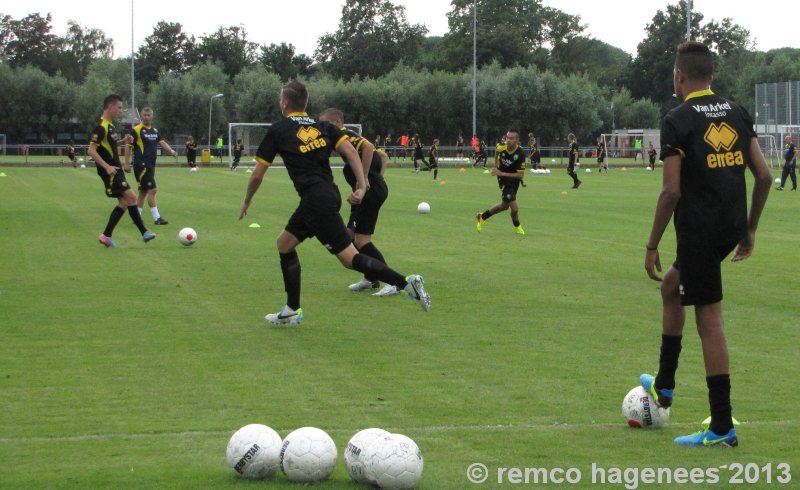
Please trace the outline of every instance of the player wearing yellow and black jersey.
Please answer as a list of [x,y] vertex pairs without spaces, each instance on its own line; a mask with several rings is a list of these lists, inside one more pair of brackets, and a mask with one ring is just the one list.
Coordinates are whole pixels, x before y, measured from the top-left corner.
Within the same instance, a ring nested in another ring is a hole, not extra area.
[[113,120],[117,118],[122,110],[122,97],[113,93],[104,99],[104,110],[99,124],[95,127],[90,136],[87,155],[95,161],[96,169],[104,185],[106,196],[117,199],[118,203],[111,214],[104,232],[98,238],[100,242],[108,248],[117,248],[112,238],[113,231],[124,213],[126,208],[134,223],[141,233],[145,243],[155,238],[155,234],[146,229],[136,206],[136,197],[125,178],[119,158],[118,143],[128,143],[130,136],[122,138],[113,125]]
[[529,158],[531,162],[531,167],[534,169],[538,169],[542,168],[541,163],[541,158],[537,140],[533,132],[528,134],[529,141],[528,142],[528,150]]
[[156,195],[158,191],[155,179],[156,163],[158,146],[170,153],[173,157],[177,157],[177,153],[164,141],[159,132],[152,124],[154,113],[150,107],[144,107],[141,111],[141,122],[132,128],[130,135],[133,141],[126,147],[125,158],[125,170],[129,172],[131,152],[133,155],[133,167],[134,175],[139,185],[138,189],[137,206],[141,214],[146,198],[155,225],[165,225],[169,223],[160,216],[157,206],[157,199]]
[[602,172],[604,170],[608,173],[608,166],[605,162],[606,152],[606,147],[602,137],[598,135],[597,142],[596,151],[598,168],[598,172]]
[[429,157],[427,167],[422,170],[429,171],[433,171],[433,179],[436,180],[438,176],[438,162],[439,160],[438,155],[439,143],[439,139],[434,139],[432,143],[429,148]]
[[344,133],[331,123],[313,120],[305,111],[308,100],[308,91],[302,83],[294,80],[283,86],[279,104],[284,118],[269,127],[256,153],[257,164],[249,179],[239,218],[244,218],[268,168],[277,155],[281,157],[300,199],[300,203],[276,241],[287,298],[286,304],[276,313],[268,314],[264,319],[273,324],[299,324],[304,316],[300,304],[301,269],[296,247],[307,238],[316,236],[329,252],[337,257],[344,266],[406,291],[412,299],[419,301],[424,311],[430,308],[430,298],[424,288],[421,275],[411,275],[405,278],[381,261],[358,251],[354,245],[340,214],[341,196],[334,181],[329,159],[332,151],[338,151],[352,170],[356,180],[355,189],[347,199],[353,205],[361,202],[368,188],[367,179],[357,152]]
[[[771,177],[754,132],[752,119],[742,107],[710,91],[713,74],[713,59],[709,48],[701,43],[690,41],[678,46],[673,73],[674,94],[681,103],[663,118],[660,138],[663,182],[646,248],[644,266],[649,277],[661,282],[662,314],[662,338],[657,377],[647,374],[640,375],[640,382],[662,408],[671,406],[686,314],[685,306],[693,305],[704,360],[711,417],[709,426],[696,433],[676,438],[676,444],[691,446],[738,446],[738,437],[733,424],[730,394],[729,357],[723,324],[721,262],[735,249],[734,262],[744,260],[752,254],[757,226],[770,189]],[[662,278],[658,245],[673,215],[677,242],[677,259]],[[745,172],[748,167],[755,178],[748,216]]]
[[781,180],[779,187],[776,190],[782,191],[788,177],[791,177],[792,185],[792,191],[797,191],[796,163],[797,157],[797,151],[790,135],[786,135],[784,138],[784,156],[785,162],[783,168]]
[[502,202],[481,213],[476,213],[476,230],[482,233],[483,223],[493,215],[506,210],[510,208],[512,222],[517,233],[523,235],[525,234],[518,218],[519,208],[516,199],[517,192],[524,177],[525,167],[525,153],[519,145],[520,138],[519,131],[511,128],[507,133],[505,139],[506,144],[497,148],[496,162],[491,171],[492,175],[497,176],[498,184],[502,191]]
[[190,168],[195,168],[197,167],[196,163],[197,145],[192,136],[188,136],[185,147],[187,160],[188,164]]
[[657,151],[654,147],[652,142],[649,142],[647,152],[649,160],[648,168],[654,169],[657,155]]
[[464,157],[464,140],[463,136],[460,132],[459,134],[456,141],[456,158],[459,159],[463,159]]
[[573,189],[579,188],[582,182],[578,178],[575,169],[579,161],[579,149],[575,135],[572,133],[568,133],[569,153],[569,160],[567,170],[568,173],[573,180]]
[[[388,156],[385,152],[377,150],[373,144],[353,131],[345,128],[343,111],[335,108],[328,108],[321,114],[320,121],[328,122],[341,129],[356,150],[361,160],[362,168],[366,174],[369,187],[360,203],[351,204],[350,215],[347,221],[347,226],[357,250],[386,264],[384,256],[376,246],[372,240],[376,227],[380,209],[388,197],[388,187],[383,177],[388,161]],[[349,286],[349,290],[355,292],[380,288],[380,283],[374,276],[365,275],[362,280]],[[354,192],[357,187],[357,178],[349,166],[345,165],[343,170],[344,177]],[[379,296],[387,296],[401,293],[397,287],[391,284],[387,284],[374,295]]]
[[244,146],[242,140],[243,139],[237,139],[237,143],[233,146],[233,160],[231,164],[230,170],[235,170],[238,168],[244,150]]
[[[71,139],[68,144],[64,149],[64,151],[73,167],[73,168],[77,168],[77,162],[74,145],[74,143]],[[63,160],[62,163],[63,166]]]
[[479,140],[477,149],[473,156],[474,158],[473,167],[482,165],[485,169],[488,157],[486,141],[481,137]]
[[419,134],[415,134],[412,139],[413,144],[414,148],[413,157],[414,170],[417,174],[420,170],[417,161],[420,160],[427,166],[430,164],[424,159],[423,150],[424,146],[422,142]]

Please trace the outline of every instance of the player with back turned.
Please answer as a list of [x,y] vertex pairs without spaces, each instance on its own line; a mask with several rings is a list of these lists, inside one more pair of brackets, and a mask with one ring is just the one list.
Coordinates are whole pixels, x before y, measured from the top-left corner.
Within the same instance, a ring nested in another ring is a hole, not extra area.
[[[322,113],[319,120],[328,122],[341,129],[356,150],[361,160],[362,169],[366,172],[369,187],[360,203],[352,204],[347,226],[357,250],[386,264],[384,256],[372,241],[377,222],[380,209],[388,196],[388,187],[383,177],[388,161],[388,155],[382,151],[377,151],[373,144],[353,131],[345,128],[343,111],[335,108],[329,108]],[[377,289],[380,284],[375,277],[366,275],[359,282],[349,285],[349,290],[353,292]],[[349,165],[344,165],[343,172],[346,180],[354,192],[357,188],[357,178]],[[389,296],[402,292],[395,285],[387,284],[374,295],[379,296]]]
[[[662,121],[660,141],[663,166],[663,186],[657,202],[653,224],[646,246],[645,269],[649,277],[660,282],[663,308],[661,348],[658,375],[641,374],[640,383],[662,408],[673,404],[676,371],[681,348],[686,306],[693,305],[698,332],[701,340],[711,416],[710,425],[693,434],[676,438],[676,444],[691,446],[738,446],[738,439],[732,416],[728,349],[723,325],[721,263],[735,248],[734,263],[748,258],[753,252],[756,229],[770,189],[771,179],[754,131],[752,119],[742,107],[711,92],[710,86],[713,76],[713,59],[708,47],[698,42],[689,41],[678,46],[674,67],[674,91],[681,104],[666,115]],[[658,245],[673,213],[677,242],[677,259],[662,278]],[[745,172],[748,167],[755,178],[748,217]]]
[[100,122],[91,133],[87,155],[95,161],[97,172],[104,184],[106,196],[117,199],[118,203],[112,211],[105,229],[98,239],[104,245],[108,248],[117,248],[112,238],[113,231],[126,210],[141,234],[145,243],[155,238],[155,234],[146,229],[136,205],[137,199],[125,178],[119,158],[118,143],[130,143],[130,135],[121,139],[112,122],[122,112],[122,97],[112,93],[106,97],[103,103],[104,109]]
[[524,178],[525,166],[525,153],[519,145],[520,138],[519,131],[515,129],[509,129],[505,137],[505,144],[498,146],[495,159],[496,163],[491,172],[498,180],[498,184],[502,191],[502,202],[481,213],[476,213],[476,230],[481,233],[485,221],[495,214],[510,209],[512,222],[517,234],[525,234],[518,218],[519,207],[516,201],[516,194]]
[[256,153],[257,165],[249,179],[239,218],[244,218],[268,168],[277,155],[281,156],[288,173],[300,198],[300,203],[276,241],[287,298],[286,304],[276,313],[269,314],[264,318],[272,324],[299,324],[304,317],[300,303],[301,269],[296,247],[307,238],[315,236],[326,249],[338,258],[344,267],[356,270],[407,292],[410,298],[418,301],[426,312],[430,306],[430,298],[424,288],[422,276],[412,275],[405,278],[381,261],[360,252],[354,246],[340,215],[341,196],[334,181],[329,159],[331,152],[337,150],[351,168],[356,178],[356,188],[347,200],[352,204],[360,203],[368,187],[361,162],[355,149],[341,130],[330,123],[314,120],[305,111],[308,100],[308,91],[302,83],[294,80],[283,86],[279,102],[283,119],[270,126]]

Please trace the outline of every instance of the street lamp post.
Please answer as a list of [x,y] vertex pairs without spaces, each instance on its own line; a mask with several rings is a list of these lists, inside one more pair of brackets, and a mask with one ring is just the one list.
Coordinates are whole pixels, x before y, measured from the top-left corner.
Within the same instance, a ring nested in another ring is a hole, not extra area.
[[211,117],[212,113],[213,101],[216,98],[222,97],[225,95],[222,93],[218,93],[210,98],[209,111],[209,115],[208,144],[209,150],[211,147],[210,141],[211,135]]

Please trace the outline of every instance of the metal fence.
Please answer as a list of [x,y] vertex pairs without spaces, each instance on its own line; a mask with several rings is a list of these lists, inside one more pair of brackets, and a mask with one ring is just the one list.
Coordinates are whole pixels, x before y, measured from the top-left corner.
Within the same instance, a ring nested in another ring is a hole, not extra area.
[[788,134],[797,137],[800,132],[800,81],[789,81],[785,82],[755,84],[755,117],[756,131],[760,134],[773,135],[778,142],[782,142],[784,136]]

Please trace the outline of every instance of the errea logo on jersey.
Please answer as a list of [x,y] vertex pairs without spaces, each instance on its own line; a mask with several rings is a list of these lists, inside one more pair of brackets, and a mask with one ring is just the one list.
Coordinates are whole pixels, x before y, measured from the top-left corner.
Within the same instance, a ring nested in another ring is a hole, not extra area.
[[714,123],[710,124],[704,136],[704,141],[714,148],[714,153],[707,154],[707,163],[709,168],[717,168],[728,167],[738,165],[744,165],[744,161],[742,152],[738,150],[734,152],[730,151],[721,152],[721,150],[731,150],[738,139],[738,132],[725,122],[718,125]]
[[301,153],[305,153],[327,146],[327,143],[325,139],[319,138],[321,134],[319,130],[312,126],[308,127],[304,126],[297,131],[297,136],[304,144],[299,146],[299,150]]

